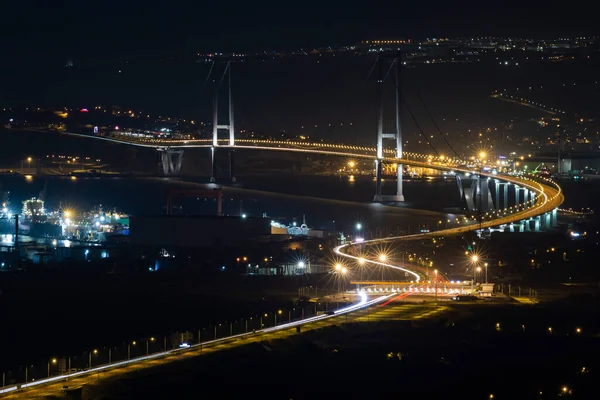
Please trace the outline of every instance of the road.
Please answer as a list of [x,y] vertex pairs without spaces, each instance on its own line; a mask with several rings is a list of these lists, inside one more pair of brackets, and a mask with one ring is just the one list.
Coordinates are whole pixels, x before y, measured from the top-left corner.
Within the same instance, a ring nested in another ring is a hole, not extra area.
[[102,378],[117,377],[121,374],[164,363],[175,361],[200,354],[200,353],[217,351],[252,342],[286,337],[296,332],[296,327],[302,327],[302,330],[316,329],[338,323],[349,318],[354,318],[355,315],[349,316],[356,312],[368,312],[369,308],[380,304],[398,295],[399,294],[389,294],[368,299],[366,294],[362,294],[360,302],[335,311],[333,315],[320,315],[297,321],[293,321],[253,332],[245,333],[192,345],[188,348],[171,350],[120,362],[96,367],[89,370],[39,380],[20,385],[21,389],[14,385],[0,389],[0,395],[8,399],[29,398],[41,398],[52,395],[58,395],[65,384],[74,389],[85,384]]

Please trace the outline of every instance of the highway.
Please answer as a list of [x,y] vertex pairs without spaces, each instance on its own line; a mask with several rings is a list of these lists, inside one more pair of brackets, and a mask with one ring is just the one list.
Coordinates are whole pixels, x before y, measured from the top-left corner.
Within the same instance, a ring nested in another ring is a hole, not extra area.
[[[544,214],[558,208],[564,201],[564,196],[560,187],[551,180],[543,178],[536,180],[511,176],[499,176],[481,173],[484,176],[493,177],[525,187],[537,193],[536,200],[530,207],[514,211],[507,210],[498,217],[485,220],[480,223],[467,225],[424,233],[368,240],[364,241],[341,245],[333,250],[339,256],[357,262],[360,258],[347,253],[354,246],[372,245],[393,242],[425,239],[423,238],[446,236],[512,223]],[[400,266],[391,265],[377,260],[362,258],[361,261],[372,265],[400,270],[408,273],[415,277],[415,281],[419,282],[422,277],[417,273]]]
[[407,296],[411,293],[396,294],[392,293],[370,299],[363,292],[360,296],[361,300],[357,303],[335,311],[331,315],[325,314],[286,323],[256,331],[193,344],[186,348],[181,348],[165,351],[97,367],[86,370],[52,377],[22,384],[8,386],[0,389],[0,397],[9,399],[28,398],[42,398],[48,396],[60,394],[64,385],[72,389],[101,378],[116,377],[121,374],[142,368],[154,366],[166,362],[170,362],[197,355],[201,353],[224,349],[252,342],[280,338],[282,333],[293,333],[298,326],[310,329],[321,327],[338,322],[340,317],[377,305],[398,296]]

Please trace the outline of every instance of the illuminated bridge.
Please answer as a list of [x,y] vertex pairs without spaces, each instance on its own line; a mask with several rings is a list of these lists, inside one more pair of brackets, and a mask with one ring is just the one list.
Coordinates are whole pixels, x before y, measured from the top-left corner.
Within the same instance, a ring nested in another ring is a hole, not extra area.
[[[399,112],[400,94],[398,79],[400,62],[398,56],[392,58],[390,68],[384,68],[384,59],[378,60],[380,75],[378,81],[379,94],[392,67],[396,66],[396,106],[393,133],[383,133],[383,108],[378,106],[377,137],[376,147],[351,146],[339,144],[241,139],[235,140],[231,94],[231,82],[229,78],[229,122],[225,125],[218,124],[218,93],[216,89],[213,113],[213,140],[183,140],[134,137],[115,132],[110,136],[103,136],[69,133],[65,134],[127,145],[150,148],[161,152],[164,175],[179,174],[184,150],[188,148],[209,148],[213,157],[213,179],[215,175],[214,155],[217,149],[227,149],[230,154],[230,176],[234,179],[233,150],[240,149],[278,151],[372,159],[375,163],[376,177],[376,193],[373,201],[403,201],[402,182],[403,165],[441,170],[456,175],[460,193],[467,210],[471,212],[478,211],[478,216],[468,215],[451,228],[421,234],[382,238],[339,246],[334,250],[336,254],[352,263],[367,263],[381,267],[405,272],[415,284],[404,294],[388,293],[369,299],[366,293],[360,292],[360,302],[331,313],[288,322],[271,327],[224,337],[201,341],[190,346],[162,351],[133,359],[129,359],[92,367],[85,371],[71,372],[34,381],[28,380],[0,388],[0,395],[12,398],[35,397],[59,393],[63,386],[79,387],[99,378],[101,371],[107,377],[116,377],[145,365],[149,366],[200,354],[211,349],[232,347],[244,343],[272,338],[300,327],[321,324],[327,321],[341,321],[341,316],[378,305],[384,305],[393,298],[405,296],[420,288],[426,276],[411,265],[395,265],[380,259],[376,260],[362,258],[357,255],[359,246],[369,246],[392,242],[418,240],[468,232],[474,230],[501,226],[512,231],[538,230],[541,226],[552,226],[556,221],[557,209],[564,200],[561,188],[551,180],[532,176],[520,176],[498,175],[475,170],[457,158],[436,157],[403,152]],[[391,196],[384,196],[381,191],[381,172],[383,162],[397,165],[397,193]],[[218,129],[227,129],[230,137],[224,141],[217,137]],[[392,149],[384,149],[383,139],[392,139],[395,145]],[[231,66],[229,62],[224,73],[231,75]]]

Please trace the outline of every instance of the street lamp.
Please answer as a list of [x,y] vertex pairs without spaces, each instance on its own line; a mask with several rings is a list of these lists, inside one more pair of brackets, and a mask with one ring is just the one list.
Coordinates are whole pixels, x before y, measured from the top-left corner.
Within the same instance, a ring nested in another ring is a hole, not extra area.
[[131,342],[133,343],[128,344],[127,350],[128,352],[128,361],[131,357],[131,345],[135,346],[136,345],[136,341]]
[[335,265],[335,270],[338,271],[340,271],[342,269],[342,265],[338,263]]
[[438,270],[436,269],[434,269],[435,279],[434,277],[435,287],[435,300],[437,304],[438,299],[437,282],[438,274]]
[[52,376],[51,375],[51,364],[53,365],[57,364],[57,360],[56,358],[52,358],[48,363],[48,377]]
[[[342,267],[339,272],[342,275],[340,280],[338,280],[338,286],[343,278],[344,280],[344,288],[345,286],[345,276],[348,272],[348,269],[346,267]],[[338,292],[341,293],[341,291],[338,287]]]
[[380,256],[378,257],[381,262],[382,262],[386,261],[387,257],[386,255],[382,253],[383,254],[378,255]]
[[356,226],[356,230],[359,231],[362,229],[362,225],[361,223],[357,223]]
[[473,256],[472,254],[471,260],[473,263],[477,263],[479,260],[479,256],[475,254]]
[[154,337],[150,337],[150,338],[146,340],[146,355],[150,354],[149,353],[149,342],[154,342],[155,340],[155,338]]
[[98,350],[96,349],[92,350],[94,351],[89,352],[89,359],[88,368],[91,369],[92,367],[92,354],[96,355],[97,353],[98,355]]
[[32,167],[31,166],[31,164],[32,158],[30,157],[27,158],[28,164],[28,168]]
[[485,282],[487,285],[488,281],[488,263],[486,262],[484,263],[485,271]]
[[348,165],[351,169],[355,167],[356,165],[357,164],[353,161],[349,161],[348,164]]

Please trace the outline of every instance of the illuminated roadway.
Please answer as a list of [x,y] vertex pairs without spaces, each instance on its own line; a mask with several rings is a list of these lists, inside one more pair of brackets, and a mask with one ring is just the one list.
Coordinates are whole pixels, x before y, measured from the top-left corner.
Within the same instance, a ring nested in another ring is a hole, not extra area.
[[[417,240],[429,237],[450,235],[517,222],[545,214],[559,207],[565,201],[561,188],[551,180],[543,178],[529,179],[531,178],[506,175],[497,175],[460,166],[465,163],[461,160],[404,152],[402,159],[394,157],[395,150],[385,149],[383,161],[414,167],[429,168],[449,172],[461,172],[467,174],[477,174],[484,178],[496,179],[518,185],[536,193],[535,201],[531,206],[499,211],[475,224],[467,224],[452,228],[419,234],[384,238],[365,241],[359,244],[374,244],[398,241]],[[233,149],[248,149],[316,154],[356,158],[376,159],[376,149],[372,147],[302,141],[285,141],[250,139],[236,139],[236,145],[230,146],[228,140],[220,139],[216,148]],[[212,139],[177,139],[143,138],[122,135],[105,137],[71,133],[62,133],[67,135],[101,140],[128,145],[158,149],[214,148]],[[414,276],[417,282],[420,278],[419,274],[405,268],[373,260],[365,260],[365,262],[406,272]],[[337,247],[335,251],[338,255],[358,261],[357,257],[344,252],[357,243],[354,243]]]
[[[543,178],[529,179],[531,178],[506,175],[497,175],[459,166],[465,163],[461,160],[437,157],[414,153],[404,152],[404,158],[395,158],[395,150],[385,149],[383,161],[414,167],[429,168],[449,172],[461,172],[467,174],[477,174],[484,178],[496,179],[518,185],[536,193],[535,202],[528,207],[518,207],[514,209],[501,210],[484,217],[479,223],[419,234],[370,240],[360,244],[376,244],[386,242],[414,240],[430,237],[449,235],[502,225],[529,219],[552,211],[560,206],[564,200],[561,188],[553,181]],[[220,139],[216,148],[233,149],[249,149],[317,154],[356,158],[376,159],[376,149],[372,147],[302,141],[285,141],[250,139],[237,139],[235,145],[230,145],[228,140]],[[62,133],[67,135],[101,140],[128,145],[158,149],[214,148],[212,139],[176,139],[142,138],[123,135],[105,137],[71,133]],[[403,271],[413,275],[418,282],[419,277],[417,273],[398,266],[371,260],[364,260],[369,263]],[[356,243],[337,247],[335,251],[338,255],[358,261],[357,257],[344,253]]]
[[[300,326],[309,326],[328,321],[335,321],[335,318],[379,304],[394,297],[400,296],[396,293],[387,294],[368,300],[366,293],[360,293],[361,300],[357,303],[335,311],[331,315],[325,314],[290,322],[259,330],[203,342],[199,344],[193,344],[186,348],[179,348],[100,366],[94,367],[87,370],[51,377],[17,385],[8,386],[0,389],[0,396],[8,398],[21,398],[26,394],[28,398],[40,398],[56,395],[61,392],[63,385],[73,389],[95,380],[96,375],[100,380],[100,373],[104,378],[118,375],[140,367],[157,365],[165,361],[173,361],[196,355],[204,351],[210,351],[224,346],[228,348],[238,344],[243,344],[258,340],[265,340],[278,338],[272,334],[278,334]],[[399,295],[405,297],[411,293]]]
[[[378,304],[399,295],[394,293],[367,300],[366,294],[361,293],[361,302],[336,311],[331,315],[321,315],[298,321],[294,321],[249,333],[241,334],[192,345],[188,348],[171,350],[120,362],[96,367],[83,371],[38,380],[19,385],[8,386],[0,389],[0,395],[14,395],[18,397],[26,393],[28,398],[45,396],[58,393],[63,384],[72,388],[86,383],[89,378],[101,373],[110,374],[140,363],[146,363],[172,357],[180,357],[191,352],[226,344],[249,338],[254,338],[285,331],[298,326],[314,324],[334,318]],[[356,245],[367,245],[398,241],[415,240],[431,237],[450,235],[520,221],[550,212],[558,207],[565,200],[560,187],[550,180],[525,178],[513,176],[495,175],[479,172],[480,176],[506,181],[526,188],[536,193],[535,202],[530,207],[515,211],[507,211],[494,218],[475,224],[467,225],[426,233],[370,240],[359,243],[352,243],[334,248],[335,254],[358,262],[358,257],[348,254],[347,250]],[[234,146],[222,145],[217,147],[284,151],[375,159],[375,148],[320,143],[250,140],[237,140],[238,144]],[[184,148],[213,147],[211,140],[168,140],[154,139],[130,141],[112,138],[68,133],[68,135],[97,139],[143,147],[160,148]],[[384,161],[399,163],[416,167],[431,168],[446,171],[473,173],[472,169],[462,168],[437,158],[415,154],[409,154],[414,157],[427,160],[423,161],[385,157]],[[421,275],[403,267],[364,258],[365,262],[380,266],[403,271],[414,276],[416,282],[421,281]]]

